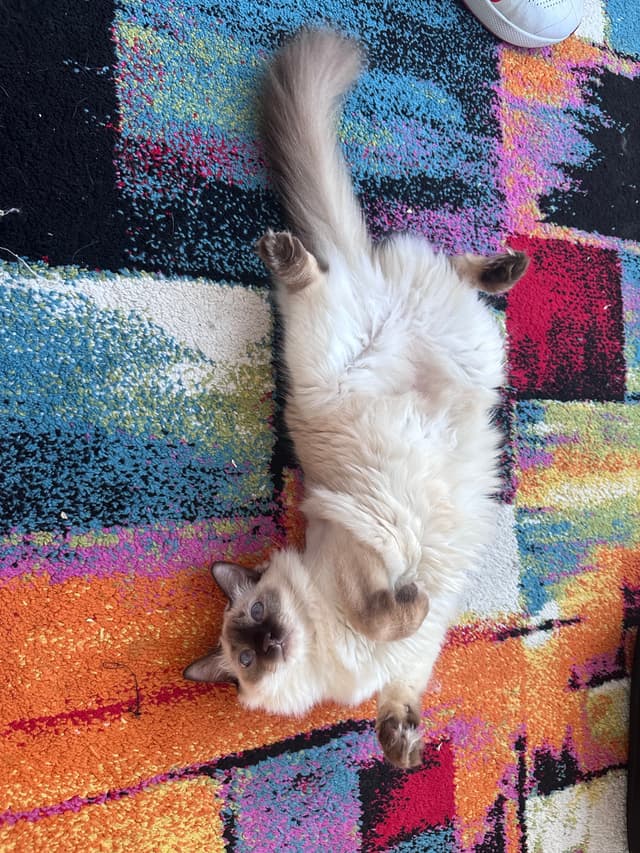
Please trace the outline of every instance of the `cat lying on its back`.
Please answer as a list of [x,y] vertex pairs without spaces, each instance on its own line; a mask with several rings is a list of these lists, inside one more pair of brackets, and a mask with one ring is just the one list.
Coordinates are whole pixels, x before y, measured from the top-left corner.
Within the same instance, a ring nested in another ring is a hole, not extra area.
[[496,292],[510,288],[527,269],[524,254],[446,258],[418,237],[398,236],[374,246],[368,235],[337,140],[337,102],[357,76],[362,62],[357,45],[332,31],[302,31],[277,54],[268,72],[263,95],[263,122],[266,150],[293,231],[265,234],[257,249],[273,276],[285,327],[284,355],[289,378],[286,418],[306,482],[307,545],[303,553],[288,549],[273,554],[267,565],[256,572],[226,562],[213,565],[213,576],[229,598],[219,648],[188,666],[185,677],[207,681],[235,680],[242,704],[272,712],[300,715],[324,699],[353,705],[377,693],[377,731],[386,759],[403,768],[419,763],[422,749],[419,727],[421,698],[466,577],[492,534],[499,436],[490,419],[503,378],[503,342],[491,314],[478,297],[477,289]]

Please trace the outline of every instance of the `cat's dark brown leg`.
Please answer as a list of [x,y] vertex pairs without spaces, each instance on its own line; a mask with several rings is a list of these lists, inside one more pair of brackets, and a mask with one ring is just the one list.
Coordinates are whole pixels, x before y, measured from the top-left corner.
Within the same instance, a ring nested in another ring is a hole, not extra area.
[[528,257],[523,253],[514,251],[487,257],[468,254],[453,258],[452,262],[458,274],[476,288],[489,293],[499,293],[508,291],[526,272],[529,262]]
[[256,251],[276,280],[286,286],[289,291],[293,293],[300,291],[320,278],[322,274],[314,256],[306,250],[300,240],[288,232],[274,232],[270,230],[256,243]]
[[421,696],[404,682],[393,681],[379,693],[376,726],[376,732],[385,757],[391,764],[404,769],[417,766],[421,763],[423,751],[423,738],[420,730]]
[[335,567],[343,608],[352,627],[370,639],[385,642],[404,639],[414,634],[423,622],[429,610],[429,598],[424,588],[414,580],[392,578],[384,558],[373,548],[360,542],[357,548],[353,548],[347,543]]
[[352,620],[360,631],[371,639],[382,641],[391,641],[403,639],[415,633],[423,622],[429,610],[429,600],[425,591],[413,582],[392,589],[380,589],[360,595],[352,612]]

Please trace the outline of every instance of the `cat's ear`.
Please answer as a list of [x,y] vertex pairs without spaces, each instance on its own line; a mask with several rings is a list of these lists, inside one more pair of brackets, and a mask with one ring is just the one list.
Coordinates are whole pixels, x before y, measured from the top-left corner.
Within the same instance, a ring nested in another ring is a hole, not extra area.
[[225,562],[217,562],[212,565],[211,571],[214,579],[226,596],[233,602],[240,592],[245,591],[248,586],[256,584],[261,576],[258,573],[233,563]]
[[222,650],[219,645],[213,652],[192,662],[183,672],[183,677],[189,680],[204,682],[213,682],[238,684],[237,678],[230,671],[226,664]]
[[478,289],[493,294],[507,292],[525,273],[529,264],[529,260],[526,254],[522,252],[511,251],[504,253],[486,257],[468,254],[453,257],[451,261],[459,276]]

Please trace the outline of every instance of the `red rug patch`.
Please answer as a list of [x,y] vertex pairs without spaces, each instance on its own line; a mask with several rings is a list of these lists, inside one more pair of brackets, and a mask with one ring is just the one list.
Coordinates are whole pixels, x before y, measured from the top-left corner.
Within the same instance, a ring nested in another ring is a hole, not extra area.
[[620,262],[616,253],[609,250],[577,245],[562,241],[518,237],[509,241],[512,247],[526,252],[532,261],[525,277],[509,294],[506,315],[509,338],[510,384],[516,388],[519,399],[550,398],[561,400],[623,400],[625,390],[625,368],[623,352],[623,329]]
[[437,829],[445,827],[453,821],[455,815],[453,750],[448,740],[437,744],[426,743],[422,767],[410,772],[401,771],[379,763],[361,772],[360,777],[361,796],[363,804],[372,796],[363,811],[363,830],[364,848],[370,852],[387,850],[389,846],[428,829]]

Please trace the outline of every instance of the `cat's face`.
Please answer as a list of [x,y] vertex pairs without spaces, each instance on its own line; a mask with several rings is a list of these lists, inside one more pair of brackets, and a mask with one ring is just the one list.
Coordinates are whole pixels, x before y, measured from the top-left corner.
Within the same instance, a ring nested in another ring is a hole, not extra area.
[[267,564],[254,572],[232,563],[215,563],[212,569],[213,577],[229,599],[224,615],[220,644],[213,653],[192,663],[184,672],[186,678],[203,681],[230,681],[237,684],[239,700],[245,705],[283,713],[300,712],[295,683],[308,651],[308,632],[299,595],[287,580],[286,562],[292,556],[280,552]]

